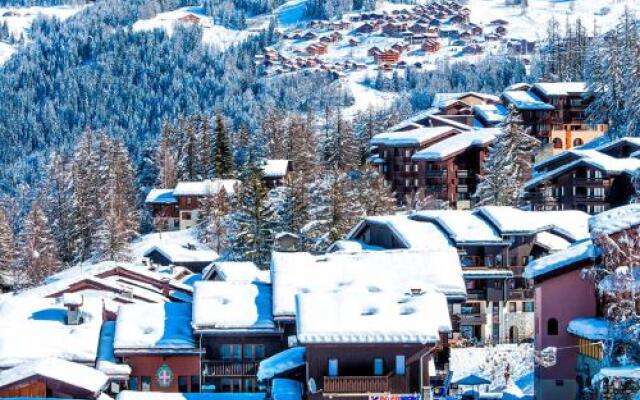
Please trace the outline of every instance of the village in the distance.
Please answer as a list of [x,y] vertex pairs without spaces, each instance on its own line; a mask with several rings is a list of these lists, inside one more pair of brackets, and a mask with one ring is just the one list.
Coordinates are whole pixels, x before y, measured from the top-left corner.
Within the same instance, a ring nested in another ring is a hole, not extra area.
[[639,0],[473,0],[378,1],[374,0],[206,0],[202,2],[143,0],[0,0],[0,398],[119,400],[640,400],[640,143],[640,88]]

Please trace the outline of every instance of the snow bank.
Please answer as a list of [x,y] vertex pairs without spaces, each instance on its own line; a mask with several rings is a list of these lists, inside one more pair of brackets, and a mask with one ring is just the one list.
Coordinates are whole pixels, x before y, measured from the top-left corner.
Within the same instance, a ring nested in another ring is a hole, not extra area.
[[164,304],[130,304],[121,306],[118,312],[114,343],[115,353],[126,353],[131,350],[161,350],[194,348],[196,344],[193,338],[191,327],[191,317],[192,311],[191,304],[185,303],[166,303]]
[[301,366],[305,364],[305,359],[306,349],[303,347],[293,347],[277,353],[272,356],[265,359],[260,362],[257,374],[258,380],[263,380],[270,379],[279,374]]
[[429,291],[413,296],[395,291],[380,290],[363,293],[346,292],[302,293],[297,295],[296,320],[298,341],[303,344],[318,343],[438,343],[439,333],[452,331],[446,298],[441,292]]
[[202,281],[195,284],[193,311],[193,326],[196,331],[209,330],[242,330],[268,332],[276,331],[272,313],[272,301],[271,286],[266,284],[258,283],[214,281]]
[[272,252],[271,270],[273,286],[273,312],[275,317],[295,317],[295,296],[299,293],[321,293],[358,292],[365,293],[382,291],[406,293],[411,289],[435,289],[452,298],[466,298],[466,291],[458,255],[454,247],[443,249],[380,251],[360,252],[352,253],[340,252],[317,256],[306,253],[288,253]]
[[4,371],[0,372],[0,387],[4,387],[24,380],[34,376],[40,376],[63,383],[78,388],[83,389],[97,396],[100,391],[106,386],[108,378],[105,374],[92,368],[76,363],[54,358],[45,358],[34,361],[26,362]]

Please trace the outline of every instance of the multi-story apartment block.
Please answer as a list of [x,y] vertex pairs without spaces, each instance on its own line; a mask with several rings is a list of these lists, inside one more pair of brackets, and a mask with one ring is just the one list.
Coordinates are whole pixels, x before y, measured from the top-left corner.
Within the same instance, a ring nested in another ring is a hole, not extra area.
[[502,99],[506,106],[511,106],[520,111],[525,125],[531,129],[531,135],[539,139],[542,143],[551,144],[553,153],[579,146],[603,135],[607,131],[607,126],[603,124],[590,125],[586,123],[586,117],[585,112],[592,99],[588,97],[586,85],[582,82],[560,82],[556,83],[537,83],[533,85],[519,85],[506,91],[502,95]]
[[466,302],[451,305],[453,327],[463,338],[476,341],[515,342],[533,336],[533,292],[529,281],[523,277],[524,268],[531,261],[549,253],[564,249],[571,243],[588,237],[587,214],[575,211],[561,212],[530,212],[508,207],[482,207],[472,211],[421,211],[408,216],[370,217],[363,220],[348,234],[346,241],[336,243],[331,250],[338,251],[353,250],[357,248],[412,249],[453,246],[459,255],[467,290]]
[[549,158],[534,165],[532,179],[525,184],[525,195],[534,210],[579,210],[594,214],[628,203],[635,192],[632,182],[632,177],[640,167],[640,161],[636,153],[640,148],[640,140],[636,138],[623,138],[589,150],[570,150]]

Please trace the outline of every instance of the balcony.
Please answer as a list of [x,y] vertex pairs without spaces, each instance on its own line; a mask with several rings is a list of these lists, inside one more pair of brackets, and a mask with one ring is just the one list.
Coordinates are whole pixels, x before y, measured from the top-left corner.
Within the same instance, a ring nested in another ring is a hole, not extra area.
[[533,300],[534,298],[534,289],[529,288],[531,289],[510,289],[508,299],[511,300]]
[[237,361],[218,361],[203,361],[203,375],[208,376],[247,376],[254,375],[257,373],[259,362],[253,362],[249,361],[245,362]]
[[468,193],[469,191],[468,185],[458,185],[457,188],[457,192],[460,193]]
[[467,170],[458,170],[457,173],[457,177],[460,178],[468,178],[469,176],[469,171]]
[[597,178],[577,177],[573,177],[572,181],[574,186],[602,186],[603,184],[603,178]]
[[386,376],[342,376],[334,377],[324,376],[324,393],[346,394],[351,393],[383,393],[389,391],[389,378]]
[[462,325],[484,325],[487,321],[487,315],[484,313],[473,313],[469,314],[459,314],[459,323]]
[[599,203],[605,201],[605,196],[601,195],[576,194],[572,197],[574,197],[574,201],[579,202],[595,202]]
[[428,177],[446,177],[447,175],[447,170],[426,170],[424,174]]

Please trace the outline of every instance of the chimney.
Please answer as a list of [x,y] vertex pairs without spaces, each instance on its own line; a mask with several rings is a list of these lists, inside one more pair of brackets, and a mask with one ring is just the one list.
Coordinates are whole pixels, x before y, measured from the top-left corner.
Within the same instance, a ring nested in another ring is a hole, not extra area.
[[170,278],[166,277],[162,277],[161,279],[162,287],[162,292],[163,296],[168,297],[170,293],[170,287],[169,282],[170,284]]
[[83,303],[83,298],[81,294],[75,293],[64,293],[62,298],[64,306],[67,308],[66,323],[68,325],[78,325],[82,323],[82,318],[80,309]]

